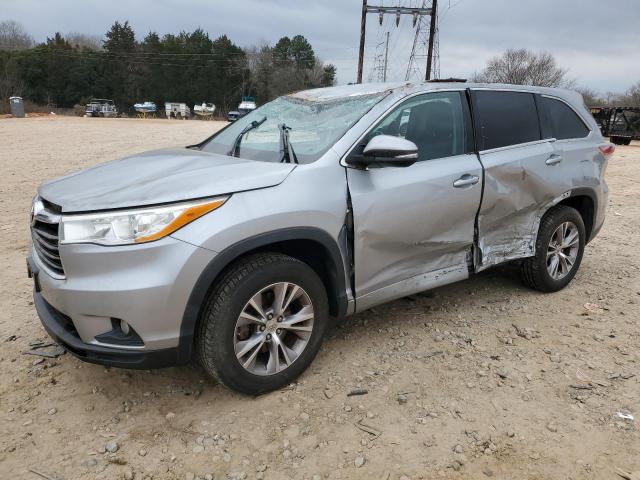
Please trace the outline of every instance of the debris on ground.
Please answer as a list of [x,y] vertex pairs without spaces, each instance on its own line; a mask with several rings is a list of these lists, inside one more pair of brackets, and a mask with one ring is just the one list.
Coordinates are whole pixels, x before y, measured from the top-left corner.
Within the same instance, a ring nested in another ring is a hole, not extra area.
[[372,426],[366,424],[362,422],[362,418],[361,420],[355,423],[354,425],[359,429],[371,435],[375,438],[377,438],[382,434],[381,430]]
[[595,303],[588,302],[583,305],[586,310],[585,314],[591,313],[598,314],[604,313],[604,309],[599,305]]
[[640,472],[630,472],[623,470],[619,468],[616,468],[616,474],[626,480],[640,480]]
[[634,420],[634,416],[629,412],[625,410],[621,410],[616,413],[618,417],[625,420],[629,420],[633,421]]
[[347,393],[347,395],[348,397],[353,396],[358,396],[365,395],[369,393],[367,389],[354,389]]
[[38,476],[47,480],[56,480],[56,478],[52,476],[40,471],[33,468],[29,468],[29,472],[30,472]]
[[56,343],[33,342],[29,345],[32,347],[30,350],[23,352],[24,354],[38,356],[48,358],[57,358],[66,353],[66,349]]

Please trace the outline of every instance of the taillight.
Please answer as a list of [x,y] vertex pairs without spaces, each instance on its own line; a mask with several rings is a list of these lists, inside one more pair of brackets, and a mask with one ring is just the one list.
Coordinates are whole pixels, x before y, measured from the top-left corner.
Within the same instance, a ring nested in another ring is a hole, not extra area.
[[600,151],[608,160],[611,156],[612,156],[615,151],[615,145],[610,143],[609,143],[598,147]]

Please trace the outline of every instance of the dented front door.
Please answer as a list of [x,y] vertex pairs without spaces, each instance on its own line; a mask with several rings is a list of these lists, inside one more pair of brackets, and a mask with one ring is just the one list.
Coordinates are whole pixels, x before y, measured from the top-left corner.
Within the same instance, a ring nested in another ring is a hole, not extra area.
[[420,161],[408,167],[389,167],[365,170],[347,168],[347,175],[354,216],[354,239],[356,306],[358,310],[395,298],[434,286],[440,281],[444,283],[464,278],[468,275],[468,262],[474,235],[474,222],[481,198],[481,166],[475,154],[468,152],[468,139],[461,102],[465,97],[456,92],[447,92],[422,95],[401,104],[371,134],[397,135],[412,141],[418,146]]

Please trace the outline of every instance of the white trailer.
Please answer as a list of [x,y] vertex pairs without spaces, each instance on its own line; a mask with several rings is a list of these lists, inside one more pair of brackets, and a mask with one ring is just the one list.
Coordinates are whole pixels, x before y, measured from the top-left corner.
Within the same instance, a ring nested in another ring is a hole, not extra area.
[[189,119],[191,114],[190,108],[185,103],[171,102],[165,102],[165,109],[166,115],[168,119],[175,118],[180,118],[184,120]]

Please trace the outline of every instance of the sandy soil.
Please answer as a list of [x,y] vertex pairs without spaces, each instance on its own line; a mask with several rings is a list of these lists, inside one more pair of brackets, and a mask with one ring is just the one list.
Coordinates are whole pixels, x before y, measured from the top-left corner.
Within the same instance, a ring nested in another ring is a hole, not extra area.
[[[193,367],[148,371],[128,371],[84,364],[68,354],[52,361],[22,354],[33,341],[47,339],[34,311],[24,261],[28,248],[28,215],[31,197],[40,181],[119,156],[156,147],[188,144],[206,137],[218,125],[206,122],[39,118],[0,120],[0,259],[3,265],[0,320],[0,478],[40,479],[30,468],[57,480],[133,478],[139,479],[250,478],[285,479],[356,478],[391,479],[442,478],[565,479],[616,479],[615,468],[640,472],[640,388],[638,319],[640,295],[640,144],[619,148],[607,171],[611,197],[606,225],[596,240],[588,246],[578,277],[562,292],[545,296],[522,287],[513,268],[505,267],[483,273],[467,281],[392,303],[350,318],[333,330],[312,367],[291,387],[257,398],[243,397],[212,383]],[[368,389],[368,395],[347,397],[354,388]],[[616,412],[631,413],[637,420],[623,420]]]

